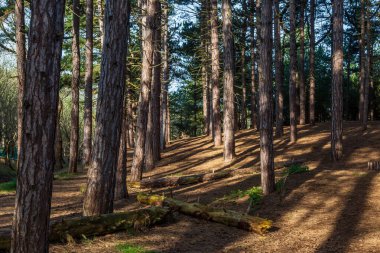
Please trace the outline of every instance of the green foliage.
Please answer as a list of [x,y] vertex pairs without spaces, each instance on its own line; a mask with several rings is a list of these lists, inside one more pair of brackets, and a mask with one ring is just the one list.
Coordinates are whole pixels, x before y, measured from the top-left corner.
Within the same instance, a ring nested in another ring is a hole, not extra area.
[[55,174],[54,175],[54,179],[59,180],[68,180],[78,176],[78,174],[74,173],[64,172],[60,172]]
[[17,191],[16,190],[16,181],[15,179],[13,180],[8,182],[0,183],[0,194],[8,193],[13,192]]
[[297,164],[293,164],[283,172],[282,177],[277,181],[275,185],[276,191],[280,192],[283,190],[288,176],[296,174],[304,173],[309,171],[309,170],[308,166]]
[[251,202],[253,206],[259,204],[261,201],[263,197],[263,193],[261,188],[262,187],[256,186],[253,187],[243,191],[243,190],[238,189],[240,190],[232,191],[231,194],[228,196],[232,199],[241,198],[247,196],[249,196]]
[[156,253],[158,252],[154,251],[147,250],[142,247],[137,245],[132,245],[127,243],[125,244],[120,244],[116,246],[116,249],[121,253]]
[[10,166],[6,164],[2,161],[0,161],[0,178],[12,178],[16,177],[16,171],[13,169],[9,167]]
[[309,170],[308,166],[301,165],[297,164],[295,164],[291,166],[287,169],[286,174],[289,175],[304,173],[309,171]]

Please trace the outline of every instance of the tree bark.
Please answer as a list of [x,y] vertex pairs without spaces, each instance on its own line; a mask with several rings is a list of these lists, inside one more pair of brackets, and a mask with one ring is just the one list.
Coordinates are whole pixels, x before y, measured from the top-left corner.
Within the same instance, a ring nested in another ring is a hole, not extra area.
[[60,120],[62,113],[63,108],[63,104],[61,99],[59,99],[58,106],[57,123],[56,128],[55,147],[55,170],[58,171],[63,169],[63,152],[62,137],[61,133]]
[[[128,68],[126,68],[126,91],[124,95],[123,110],[122,120],[121,125],[121,129],[120,144],[118,156],[116,176],[115,191],[114,199],[117,200],[124,199],[128,198],[127,183],[127,152],[129,128],[128,127],[129,124],[128,119],[128,108],[129,104],[128,99],[128,93],[129,91],[128,82],[130,79],[130,73]],[[129,46],[130,40],[130,21],[131,5],[131,1],[127,1],[127,24],[126,22],[127,29],[127,42]],[[126,56],[128,56],[128,46],[127,48]]]
[[279,0],[274,0],[275,8],[274,30],[275,34],[275,56],[276,60],[275,67],[275,72],[276,94],[276,137],[283,137],[283,102],[284,98],[283,97],[283,89],[284,71],[284,67],[282,51],[281,42],[281,24],[280,15]]
[[126,110],[127,111],[126,95],[124,99],[124,104],[122,121],[121,128],[120,143],[118,155],[117,167],[115,185],[115,190],[114,199],[117,200],[125,199],[128,197],[127,184],[127,129],[128,131],[127,124]]
[[15,4],[16,38],[16,48],[17,64],[18,86],[18,105],[17,109],[18,113],[17,134],[17,148],[19,154],[20,152],[22,136],[22,127],[23,105],[23,96],[25,85],[25,72],[26,56],[25,33],[25,19],[24,4],[24,0],[16,0]]
[[267,1],[263,1],[262,5],[261,20],[261,33],[262,43],[260,47],[260,67],[262,71],[262,80],[259,85],[260,105],[260,151],[261,173],[261,183],[264,195],[267,195],[275,191],[274,161],[273,140],[272,93],[272,12],[273,1],[269,0]]
[[105,36],[104,45],[102,53],[101,74],[99,84],[99,88],[96,120],[95,137],[91,165],[88,171],[88,179],[83,208],[85,216],[90,216],[113,212],[113,206],[115,182],[115,178],[120,140],[121,124],[122,120],[124,91],[126,81],[125,72],[126,68],[127,40],[128,1],[123,1],[111,0],[107,2],[105,12]]
[[310,45],[309,58],[310,64],[309,69],[309,76],[310,74],[309,81],[310,85],[309,90],[309,120],[311,125],[315,125],[315,0],[310,0]]
[[168,142],[168,126],[167,128],[168,120],[168,98],[169,74],[169,47],[168,42],[169,44],[168,37],[168,15],[169,7],[167,1],[163,1],[163,18],[162,16],[163,23],[163,32],[161,33],[162,37],[162,52],[163,50],[162,59],[162,79],[163,83],[162,87],[161,116],[162,114],[161,127],[161,136],[160,140],[161,150],[165,149]]
[[212,115],[213,123],[213,135],[214,145],[218,146],[222,145],[222,140],[220,108],[220,101],[219,78],[219,60],[218,25],[218,13],[217,0],[211,0],[211,42],[212,46],[211,51],[211,60],[212,72],[211,76],[212,88],[212,107],[213,111]]
[[138,105],[137,122],[136,138],[133,158],[131,172],[131,181],[140,181],[142,178],[142,174],[144,159],[147,127],[151,85],[152,81],[152,69],[154,45],[154,38],[153,38],[155,22],[154,17],[156,4],[154,2],[158,0],[144,0],[142,8],[143,13],[142,22],[142,32],[143,46],[141,80],[141,85]]
[[89,166],[91,161],[92,139],[92,94],[93,86],[92,88],[93,78],[93,0],[86,0],[86,45],[85,82],[85,89],[84,96],[85,94],[84,109],[84,122],[83,145],[83,162],[85,167]]
[[104,0],[97,0],[98,18],[99,28],[99,32],[100,40],[101,50],[102,50],[104,42]]
[[153,195],[139,194],[136,199],[141,203],[145,204],[162,206],[167,206],[183,214],[202,219],[209,221],[211,221],[229,226],[260,234],[261,235],[265,234],[272,226],[272,221],[258,217],[243,214],[233,211],[222,209],[213,208],[208,206],[197,203],[188,203],[175,199],[157,195]]
[[234,108],[234,62],[233,43],[232,20],[232,15],[231,0],[223,0],[222,3],[223,31],[224,59],[224,118],[223,122],[224,136],[224,162],[231,162],[235,157],[235,147],[234,124],[234,119],[235,115]]
[[334,0],[333,5],[333,29],[332,68],[332,117],[331,140],[331,145],[332,157],[334,161],[340,160],[343,155],[343,145],[342,141],[343,123],[342,113],[343,109],[343,96],[342,92],[343,74],[343,0]]
[[72,71],[71,90],[72,96],[71,107],[71,125],[70,144],[70,148],[69,171],[71,173],[77,173],[77,168],[79,141],[79,96],[80,74],[80,56],[79,37],[80,15],[80,11],[79,0],[73,0],[72,5],[73,11],[72,15],[73,23],[72,32],[73,36],[72,41]]
[[296,28],[295,11],[296,9],[295,4],[295,0],[290,0],[290,67],[289,90],[289,101],[290,123],[290,142],[293,143],[297,141],[297,118],[296,105],[297,93],[296,89],[297,77],[297,55],[296,50],[297,52],[296,43]]
[[366,57],[365,52],[365,7],[365,1],[367,0],[360,0],[360,28],[359,49],[359,55],[360,61],[359,66],[360,70],[359,77],[360,86],[359,91],[359,122],[360,120],[362,124],[363,123],[364,115],[364,110],[365,90],[365,78],[366,72],[365,74],[366,69],[365,67],[366,63],[365,58]]
[[246,129],[247,127],[247,119],[246,98],[246,68],[245,64],[246,50],[246,46],[245,41],[246,43],[246,37],[247,23],[248,21],[246,17],[246,13],[247,7],[246,0],[243,0],[242,6],[243,10],[243,14],[244,18],[243,17],[242,32],[242,36],[241,47],[242,45],[241,52],[241,74],[242,90],[241,111],[241,129]]
[[370,50],[369,38],[370,30],[370,23],[371,21],[368,16],[369,12],[368,9],[370,8],[370,4],[367,0],[367,4],[365,12],[365,25],[366,23],[365,32],[365,36],[366,36],[365,40],[364,45],[366,49],[365,60],[365,67],[364,98],[363,110],[362,127],[363,131],[367,129],[368,118],[369,104],[369,96],[370,76],[370,58],[369,54]]
[[161,62],[161,5],[160,1],[156,1],[156,11],[155,15],[156,23],[154,37],[154,42],[155,48],[153,60],[154,68],[153,67],[152,94],[152,116],[153,128],[152,135],[153,133],[152,144],[154,164],[160,160],[160,134],[161,130],[160,119],[161,106],[160,102],[161,88],[161,69],[162,71]]
[[209,37],[208,35],[209,31],[208,26],[208,0],[202,0],[201,5],[200,14],[201,36],[201,54],[202,64],[201,68],[202,82],[202,94],[203,124],[204,122],[203,129],[203,134],[210,135],[210,101],[209,78],[208,67],[209,63],[208,46],[209,48],[208,41]]
[[23,130],[18,166],[17,186],[13,224],[11,251],[15,253],[35,253],[48,252],[48,228],[51,206],[52,182],[55,159],[54,148],[57,119],[61,53],[63,36],[65,0],[36,0],[30,2],[30,24],[28,50],[28,61],[26,65],[26,85],[23,96],[23,109],[22,126]]
[[257,91],[256,93],[255,66],[256,62],[255,51],[255,24],[253,15],[255,11],[255,2],[254,0],[250,0],[250,44],[251,66],[251,129],[257,128],[257,118],[256,101]]
[[302,125],[306,124],[306,97],[304,71],[305,73],[305,31],[304,33],[305,25],[305,7],[307,0],[301,0],[300,17],[300,48],[299,77],[300,86],[299,84],[300,109],[300,125]]
[[[256,52],[257,72],[257,77],[258,75],[257,82],[257,88],[262,82],[262,71],[260,61],[260,47],[262,43],[261,31],[261,27],[262,23],[261,22],[262,4],[262,0],[256,0],[256,33],[257,37],[256,42]],[[260,117],[258,114],[257,121],[257,128],[259,131],[260,125]],[[257,109],[259,115],[260,105],[259,100],[257,103]]]

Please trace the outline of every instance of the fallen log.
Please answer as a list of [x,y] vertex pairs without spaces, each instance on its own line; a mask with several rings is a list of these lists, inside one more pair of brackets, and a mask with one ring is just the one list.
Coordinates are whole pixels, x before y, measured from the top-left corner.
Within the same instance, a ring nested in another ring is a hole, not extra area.
[[369,162],[368,163],[368,170],[372,170],[379,171],[380,169],[380,161],[371,161]]
[[203,182],[208,181],[216,180],[232,176],[232,171],[228,170],[224,171],[220,171],[213,173],[207,173],[190,175],[182,176],[176,176],[160,178],[144,179],[139,182],[129,182],[129,186],[133,188],[158,188],[174,186],[183,185],[195,184]]
[[[132,211],[108,214],[91,217],[78,217],[53,223],[50,228],[49,242],[69,242],[78,239],[90,238],[96,236],[114,233],[120,231],[138,230],[145,227],[147,227],[163,222],[170,212],[169,208],[157,207],[148,208]],[[0,234],[0,253],[10,249],[11,237],[10,231]]]
[[197,203],[189,203],[178,200],[157,195],[150,195],[141,193],[137,195],[137,199],[140,203],[157,206],[166,206],[170,208],[183,214],[206,220],[211,221],[233,227],[239,228],[244,230],[251,231],[257,233],[261,235],[265,234],[272,226],[272,221],[258,217],[245,214],[229,210],[215,208],[204,205]]

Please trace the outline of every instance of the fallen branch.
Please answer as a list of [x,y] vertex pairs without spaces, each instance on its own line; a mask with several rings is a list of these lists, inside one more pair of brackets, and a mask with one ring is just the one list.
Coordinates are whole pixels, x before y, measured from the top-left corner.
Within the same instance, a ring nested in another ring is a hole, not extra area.
[[129,182],[129,186],[133,188],[159,188],[172,186],[183,185],[195,184],[203,182],[208,181],[216,180],[232,176],[232,172],[230,170],[226,171],[221,171],[213,173],[199,174],[190,175],[184,176],[177,176],[160,178],[144,179],[139,182]]
[[179,212],[183,214],[206,220],[215,222],[253,232],[257,233],[261,235],[266,233],[268,229],[272,227],[272,221],[258,217],[248,215],[229,210],[213,208],[197,203],[189,203],[178,200],[171,198],[167,198],[163,196],[156,195],[138,194],[136,199],[141,203],[151,205],[166,206]]
[[[96,236],[114,233],[119,231],[138,230],[144,227],[148,227],[161,222],[167,217],[170,212],[169,208],[154,207],[132,211],[108,214],[91,217],[79,217],[58,222],[52,224],[50,228],[49,242],[69,242],[78,239],[88,238]],[[6,250],[10,249],[11,238],[10,231],[8,233],[0,234],[0,252]]]

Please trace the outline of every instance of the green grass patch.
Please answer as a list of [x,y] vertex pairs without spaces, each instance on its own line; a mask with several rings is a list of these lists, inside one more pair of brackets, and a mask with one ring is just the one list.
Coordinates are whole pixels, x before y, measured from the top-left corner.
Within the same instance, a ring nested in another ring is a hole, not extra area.
[[159,252],[144,249],[143,247],[137,245],[133,245],[129,244],[125,243],[127,244],[120,244],[116,246],[117,251],[119,251],[121,253],[157,253]]
[[308,166],[303,165],[295,164],[286,169],[282,174],[282,177],[277,181],[275,185],[276,191],[280,192],[284,189],[287,178],[287,177],[291,175],[304,173],[309,171],[309,170]]
[[256,205],[260,203],[263,197],[263,193],[261,187],[256,186],[245,190],[238,190],[232,191],[229,195],[224,197],[224,199],[228,200],[232,200],[245,197],[245,196],[249,196],[252,206]]
[[54,179],[59,180],[69,180],[78,176],[80,175],[76,173],[63,172],[59,172],[59,173],[54,174]]
[[291,166],[287,169],[286,174],[289,175],[304,173],[309,171],[309,170],[308,166],[300,165],[293,165]]
[[16,179],[13,180],[8,182],[0,183],[0,194],[2,194],[11,193],[16,191]]

